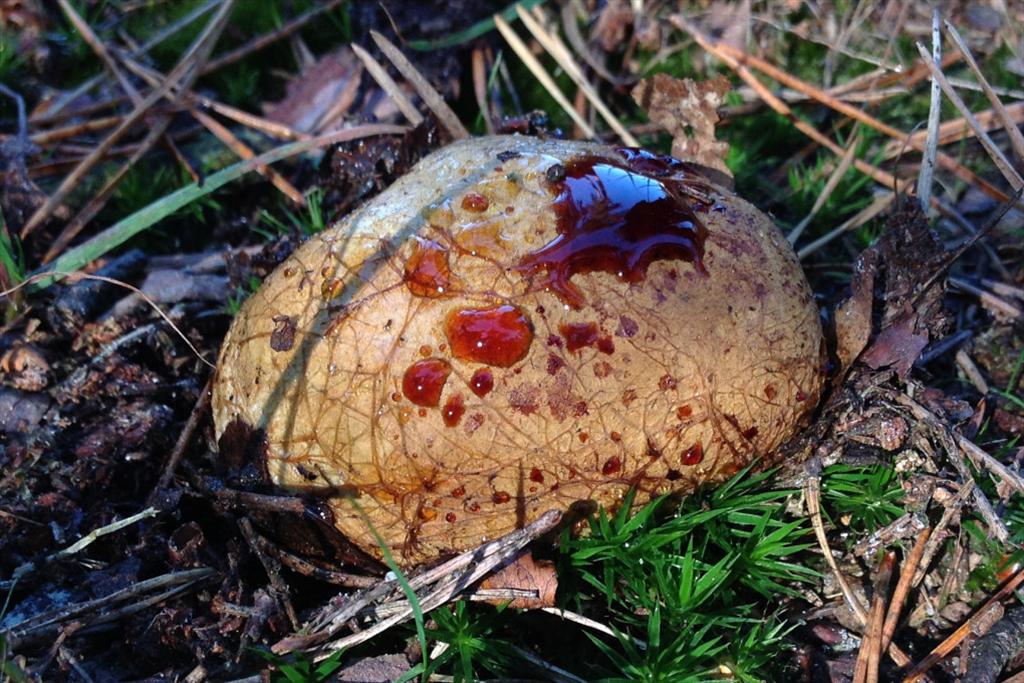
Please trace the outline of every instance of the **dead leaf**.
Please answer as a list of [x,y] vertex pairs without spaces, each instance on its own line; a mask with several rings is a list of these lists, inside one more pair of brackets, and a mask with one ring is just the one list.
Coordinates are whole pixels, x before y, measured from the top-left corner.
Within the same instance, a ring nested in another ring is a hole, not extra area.
[[699,164],[732,176],[724,161],[729,148],[726,142],[718,141],[715,136],[715,128],[719,118],[717,111],[731,87],[727,79],[721,76],[713,80],[697,82],[690,79],[678,79],[662,73],[638,82],[631,93],[635,101],[648,115],[649,119],[673,136],[672,155],[682,160]]
[[928,342],[928,332],[917,333],[915,329],[916,315],[911,314],[902,317],[883,329],[869,349],[864,353],[862,360],[875,370],[892,365],[900,379],[904,379]]
[[590,35],[591,40],[596,41],[605,52],[613,52],[624,44],[628,32],[634,21],[634,14],[630,4],[624,0],[610,0],[599,13]]
[[746,51],[748,33],[750,28],[751,10],[750,0],[743,0],[739,2],[729,2],[719,1],[711,4],[701,25],[705,33],[716,38],[721,42],[740,51]]
[[495,604],[506,604],[513,609],[536,609],[554,606],[558,584],[554,564],[549,561],[535,561],[531,553],[527,552],[504,566],[482,582],[481,587],[488,589],[515,589],[535,591],[535,598],[515,598],[510,602],[506,599],[495,600]]
[[851,296],[836,309],[835,322],[837,345],[836,353],[840,364],[837,381],[841,381],[849,368],[865,348],[871,336],[875,276],[877,272],[877,251],[868,248],[860,255],[855,263],[851,283]]
[[286,125],[295,130],[310,133],[319,132],[327,122],[323,119],[329,114],[344,113],[354,102],[359,89],[363,66],[348,46],[323,56],[291,81],[288,85],[284,99],[266,108],[266,117],[270,120]]

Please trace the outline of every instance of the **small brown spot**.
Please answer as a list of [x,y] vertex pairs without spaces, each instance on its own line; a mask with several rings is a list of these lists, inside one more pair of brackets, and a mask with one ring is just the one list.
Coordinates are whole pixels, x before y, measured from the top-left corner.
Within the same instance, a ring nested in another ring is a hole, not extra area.
[[581,443],[585,443],[587,442],[589,438],[589,434],[586,432],[581,432],[578,434],[578,438]]
[[764,394],[769,401],[773,401],[777,394],[776,388],[772,385],[767,385],[764,389]]
[[278,315],[272,319],[275,324],[275,327],[270,336],[270,345],[272,350],[276,352],[282,352],[290,350],[293,346],[296,329],[296,320],[290,316],[284,315]]
[[418,412],[419,417],[425,417],[427,414],[427,410],[424,408],[420,408],[419,407]]
[[653,458],[657,458],[661,456],[662,452],[649,436],[646,443],[646,453],[649,457]]
[[492,501],[496,504],[503,504],[508,502],[511,498],[510,493],[503,491],[496,491],[492,496]]
[[628,407],[632,402],[636,400],[637,396],[635,389],[629,389],[623,390],[622,397],[622,404]]
[[800,402],[805,401],[807,398],[807,394],[802,390],[798,390],[795,396],[795,399]]
[[692,414],[692,407],[688,405],[677,406],[676,415],[679,420],[683,420],[690,417]]
[[606,461],[602,467],[602,474],[609,476],[619,472],[622,468],[622,460],[617,456],[613,456]]
[[594,364],[593,369],[595,376],[602,379],[607,377],[611,374],[613,369],[611,364],[606,361],[600,361]]
[[573,407],[573,413],[575,417],[581,417],[585,415],[589,414],[588,405],[585,401],[582,400],[575,403]]
[[479,503],[473,502],[468,505],[467,509],[471,512],[475,513],[480,511],[481,507]]
[[609,437],[612,441],[617,443],[621,441],[622,437],[620,433],[616,431],[612,431],[609,435]]
[[547,371],[549,375],[554,375],[566,365],[565,361],[560,357],[550,353],[547,360]]
[[598,350],[602,353],[610,355],[610,354],[614,353],[615,348],[613,340],[608,336],[604,336],[599,338],[596,345]]
[[666,475],[666,479],[669,481],[675,481],[679,480],[682,476],[681,472],[675,469],[669,469]]
[[659,380],[658,387],[663,391],[675,390],[677,387],[677,380],[672,376],[668,374],[664,374]]
[[758,433],[758,429],[756,426],[752,426],[747,429],[742,431],[741,434],[747,441],[752,440]]

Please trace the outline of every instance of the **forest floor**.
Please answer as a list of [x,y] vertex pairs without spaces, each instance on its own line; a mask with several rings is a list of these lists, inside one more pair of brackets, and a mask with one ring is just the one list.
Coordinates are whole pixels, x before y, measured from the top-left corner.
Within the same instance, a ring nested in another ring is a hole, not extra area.
[[[423,3],[286,0],[0,0],[0,660],[0,681],[266,681],[509,680],[1024,681],[1024,473],[1024,202],[1024,5],[1003,0],[952,1],[939,6],[895,1],[635,2],[593,0]],[[469,131],[594,138],[685,155],[730,177],[736,192],[770,215],[793,244],[822,314],[831,360],[826,394],[811,424],[767,471],[745,470],[724,485],[685,498],[599,513],[582,526],[553,533],[547,518],[467,558],[405,574],[294,553],[282,542],[280,516],[312,517],[308,502],[228,476],[214,440],[208,390],[221,341],[240,305],[296,246],[382,190],[423,156]],[[494,566],[517,556],[520,578],[486,577]]]

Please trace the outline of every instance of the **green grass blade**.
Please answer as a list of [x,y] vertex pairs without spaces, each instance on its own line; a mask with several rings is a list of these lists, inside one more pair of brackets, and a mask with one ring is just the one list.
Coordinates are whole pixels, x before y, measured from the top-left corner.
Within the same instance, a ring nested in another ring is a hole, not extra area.
[[146,230],[180,209],[263,165],[268,165],[313,149],[338,142],[376,135],[397,134],[405,132],[405,127],[381,124],[371,124],[352,128],[302,141],[286,144],[248,160],[240,162],[211,175],[199,183],[192,183],[152,203],[109,227],[82,244],[67,251],[50,264],[33,273],[32,290],[44,289],[62,277],[77,270],[122,244],[132,237]]
[[[486,18],[467,28],[444,38],[431,41],[421,40],[410,41],[408,45],[411,49],[419,51],[427,51],[452,47],[465,43],[487,33],[495,28],[494,18]],[[510,4],[499,15],[508,22],[513,22],[518,20],[516,5],[522,6],[524,10],[529,10],[539,4],[541,0],[525,0],[521,2]]]

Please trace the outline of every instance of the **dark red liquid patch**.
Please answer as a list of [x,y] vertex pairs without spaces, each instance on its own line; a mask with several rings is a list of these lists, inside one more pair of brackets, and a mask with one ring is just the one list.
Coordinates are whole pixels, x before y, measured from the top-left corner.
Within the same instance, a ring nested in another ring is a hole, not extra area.
[[460,394],[455,394],[447,400],[442,411],[442,415],[444,422],[447,427],[454,427],[458,425],[465,412],[465,407],[463,399]]
[[404,396],[413,403],[420,406],[433,407],[438,405],[443,388],[451,371],[451,366],[446,360],[435,358],[430,358],[413,363],[404,373],[402,385]]
[[637,150],[620,149],[626,160],[588,155],[570,161],[555,174],[549,174],[551,187],[556,193],[553,205],[557,218],[558,236],[540,249],[524,256],[516,268],[534,277],[533,288],[554,292],[564,303],[579,309],[585,301],[571,279],[576,273],[605,272],[631,283],[643,281],[649,264],[657,260],[680,259],[691,262],[699,273],[706,274],[702,261],[706,229],[693,211],[694,195],[707,195],[712,190],[694,178],[682,161]]
[[494,381],[492,372],[486,368],[480,368],[473,373],[470,382],[470,386],[473,393],[480,397],[484,397],[493,389]]
[[699,464],[703,459],[702,443],[698,441],[683,453],[681,459],[681,463],[686,466],[693,466]]
[[448,253],[446,249],[434,241],[417,238],[412,254],[405,265],[404,274],[404,280],[411,293],[417,296],[431,298],[438,298],[446,295],[451,285],[451,274],[448,259]]
[[622,469],[622,460],[617,456],[613,456],[606,461],[602,467],[602,474],[606,476],[612,475],[618,472]]
[[532,325],[520,309],[510,304],[486,308],[469,308],[452,311],[446,318],[445,331],[453,355],[459,359],[501,367],[508,367],[523,359],[526,355],[534,336]]
[[531,469],[529,477],[530,480],[536,483],[544,483],[544,476],[542,472],[537,468],[535,467]]
[[559,331],[565,339],[566,347],[569,352],[575,352],[582,348],[592,346],[604,353],[611,354],[614,350],[614,344],[609,336],[602,336],[596,323],[563,323],[559,325]]

